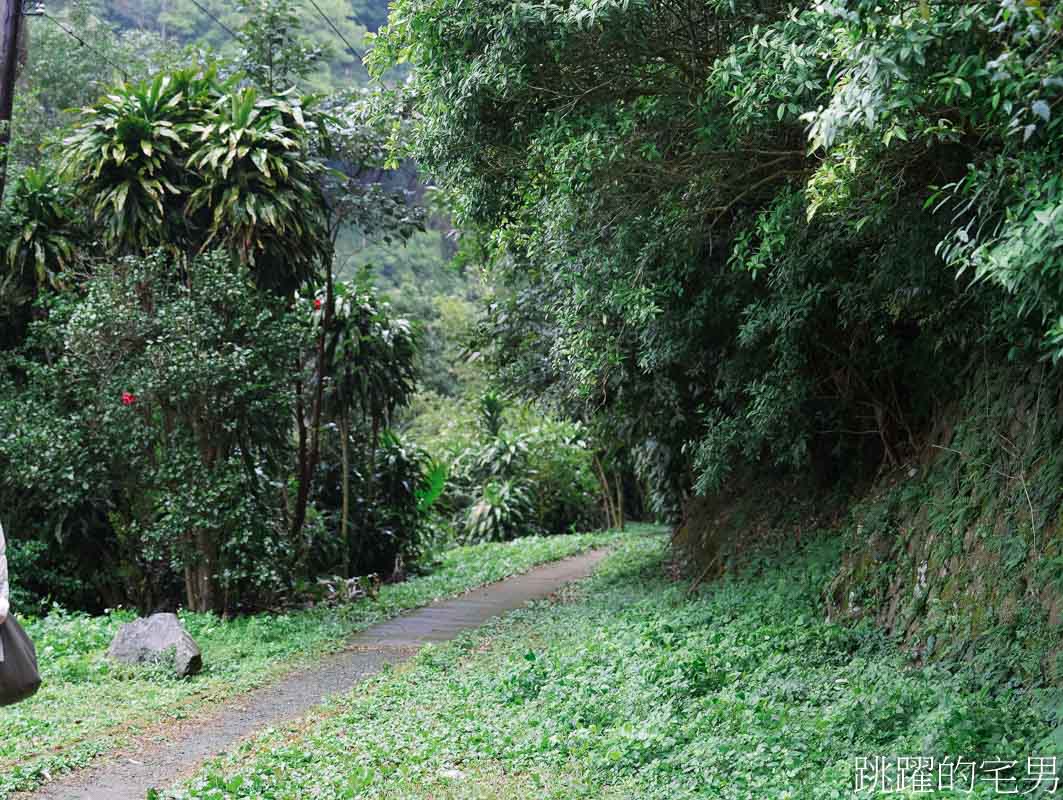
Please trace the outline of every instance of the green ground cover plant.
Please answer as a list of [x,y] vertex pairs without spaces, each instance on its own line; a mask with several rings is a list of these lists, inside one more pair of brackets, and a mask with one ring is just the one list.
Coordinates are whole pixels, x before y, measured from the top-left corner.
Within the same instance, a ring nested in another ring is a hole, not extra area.
[[616,542],[621,533],[598,533],[522,538],[509,543],[489,543],[447,550],[430,566],[431,572],[402,583],[383,585],[376,600],[365,600],[345,605],[223,619],[208,613],[181,613],[182,621],[204,651],[204,672],[187,680],[173,678],[167,668],[133,668],[110,663],[103,654],[119,626],[135,617],[132,611],[118,610],[96,617],[56,609],[44,618],[23,621],[37,648],[45,685],[31,701],[0,710],[0,798],[38,785],[56,774],[83,765],[96,756],[115,749],[148,732],[156,722],[170,723],[187,717],[206,706],[262,684],[329,651],[339,649],[350,634],[395,614],[593,547]]
[[[986,685],[972,669],[917,668],[873,625],[850,627],[824,622],[821,594],[838,559],[838,540],[822,538],[788,555],[753,558],[743,572],[711,583],[691,597],[688,582],[671,582],[662,568],[663,536],[629,537],[587,583],[446,645],[426,649],[411,662],[326,705],[311,723],[267,732],[230,757],[210,763],[184,787],[169,794],[183,800],[315,798],[638,798],[644,800],[853,797],[856,757],[961,755],[971,758],[1014,758],[1041,753],[1055,721],[1043,695],[1017,688]],[[981,782],[970,796],[992,796],[993,784]],[[965,795],[920,793],[919,798]]]

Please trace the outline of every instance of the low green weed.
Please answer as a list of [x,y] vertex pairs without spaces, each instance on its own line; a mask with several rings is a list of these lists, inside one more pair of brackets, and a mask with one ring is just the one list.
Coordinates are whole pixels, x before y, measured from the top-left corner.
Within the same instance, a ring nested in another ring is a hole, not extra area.
[[96,617],[56,609],[41,619],[23,621],[36,645],[44,683],[39,693],[29,701],[0,710],[0,799],[46,782],[51,776],[84,765],[97,756],[120,747],[158,723],[187,718],[203,707],[264,683],[306,661],[341,646],[352,633],[401,612],[526,570],[536,565],[618,540],[619,533],[593,533],[547,537],[526,537],[506,543],[491,543],[448,550],[429,568],[428,574],[381,588],[378,598],[332,608],[321,607],[278,614],[263,614],[223,620],[211,614],[180,613],[181,619],[204,653],[204,668],[201,674],[181,681],[162,668],[121,666],[107,660],[104,653],[119,626],[136,616],[127,609]]
[[[1020,687],[986,687],[964,666],[917,668],[872,626],[844,627],[824,621],[821,594],[838,548],[827,540],[769,562],[756,560],[746,572],[716,581],[691,598],[686,585],[667,581],[661,568],[663,541],[654,537],[627,540],[580,589],[565,591],[557,603],[539,604],[446,645],[427,649],[411,663],[330,704],[308,729],[268,732],[229,757],[210,763],[187,785],[170,793],[181,800],[314,798],[332,800],[363,798],[612,798],[616,800],[779,800],[829,800],[874,795],[854,792],[856,758],[912,756],[1021,759],[1019,790],[1026,755],[1043,755],[1052,721],[1032,692]],[[994,785],[980,782],[972,793],[894,793],[901,797],[992,797]]]

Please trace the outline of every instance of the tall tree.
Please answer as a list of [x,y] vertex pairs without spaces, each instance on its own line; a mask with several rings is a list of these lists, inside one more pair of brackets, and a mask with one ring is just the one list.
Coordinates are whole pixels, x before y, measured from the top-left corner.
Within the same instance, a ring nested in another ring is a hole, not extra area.
[[23,28],[22,0],[4,0],[0,12],[0,198],[3,197],[6,180],[9,144],[11,140],[11,126],[14,101],[15,87],[19,65],[19,50],[20,34]]
[[[1049,353],[1063,351],[1063,276],[1059,219],[1063,78],[1060,4],[967,3],[959,6],[861,0],[813,6],[771,1],[749,9],[724,3],[608,0],[586,4],[501,4],[488,0],[399,0],[372,58],[378,72],[400,61],[414,66],[409,99],[418,116],[413,153],[437,179],[458,193],[464,226],[481,232],[500,290],[487,337],[501,373],[513,387],[554,400],[576,416],[604,418],[608,429],[673,497],[660,503],[674,511],[685,493],[714,489],[748,470],[815,469],[823,477],[898,460],[959,372],[926,373],[931,356],[963,364],[978,340],[1029,348],[1020,317],[1032,309],[1047,320]],[[970,273],[1000,288],[970,285]]]

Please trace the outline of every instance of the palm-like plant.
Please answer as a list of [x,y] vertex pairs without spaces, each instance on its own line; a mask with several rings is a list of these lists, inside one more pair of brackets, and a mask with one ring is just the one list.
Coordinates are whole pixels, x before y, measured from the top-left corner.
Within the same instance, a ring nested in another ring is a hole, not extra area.
[[505,408],[505,403],[496,392],[489,391],[480,398],[479,405],[480,423],[485,432],[492,437],[498,436],[504,422],[503,415]]
[[480,498],[469,510],[466,522],[466,535],[468,540],[475,542],[508,540],[519,534],[521,528],[531,516],[531,503],[527,492],[524,487],[513,481],[491,481],[484,486]]
[[499,431],[495,438],[489,441],[477,455],[476,464],[476,469],[478,473],[492,479],[511,476],[523,470],[528,454],[528,445],[526,437],[510,434],[504,431]]
[[189,222],[182,212],[183,196],[189,189],[188,158],[191,123],[201,118],[208,105],[225,87],[219,87],[214,71],[182,70],[159,76],[149,82],[122,85],[82,112],[83,120],[64,141],[63,169],[73,175],[80,195],[90,203],[95,220],[104,224],[104,243],[118,252],[144,251],[166,244],[186,248],[190,237]]
[[393,316],[388,304],[381,301],[374,291],[358,285],[340,283],[335,286],[333,328],[328,347],[333,368],[335,391],[349,407],[359,409],[365,419],[385,425],[396,408],[407,403],[416,389],[416,338],[409,320]]
[[193,255],[211,246],[223,247],[254,270],[259,286],[287,295],[310,278],[330,251],[325,205],[318,179],[325,167],[311,150],[312,141],[324,126],[307,124],[302,102],[288,95],[261,96],[256,89],[237,89],[232,81],[220,82],[213,70],[179,70],[142,83],[122,85],[83,112],[83,120],[67,139],[63,166],[104,230],[104,245],[120,253],[144,252],[163,247]]
[[76,232],[71,189],[51,170],[31,168],[23,173],[14,184],[5,212],[8,242],[3,254],[5,270],[0,276],[0,292],[22,302],[32,295],[35,289],[47,286],[60,289],[62,282],[61,274],[74,261]]
[[188,126],[196,141],[186,167],[196,173],[199,184],[189,197],[186,208],[190,215],[208,209],[211,215],[204,246],[218,242],[254,268],[260,285],[286,293],[313,276],[314,265],[327,257],[330,249],[324,202],[317,179],[325,166],[308,155],[311,131],[304,116],[302,102],[287,95],[262,96],[252,87],[215,99],[202,122]]
[[375,475],[374,462],[378,436],[382,426],[387,425],[395,408],[407,404],[416,387],[416,345],[413,331],[408,321],[392,317],[386,304],[381,303],[375,293],[352,284],[336,284],[326,351],[326,358],[332,378],[325,400],[338,424],[343,465],[341,525],[341,537],[346,543],[349,538],[350,489],[349,484],[349,453],[352,419],[357,412],[370,427],[369,465],[366,474]]

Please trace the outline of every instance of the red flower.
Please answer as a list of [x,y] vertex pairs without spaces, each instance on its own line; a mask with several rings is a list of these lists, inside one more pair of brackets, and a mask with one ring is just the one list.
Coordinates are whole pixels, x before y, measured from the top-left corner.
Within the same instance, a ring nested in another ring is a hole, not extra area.
[[123,405],[128,406],[133,405],[136,401],[136,396],[128,391],[124,391],[121,396],[121,401]]
[[322,301],[320,298],[316,298],[313,303],[315,311],[316,310],[320,310],[322,306]]

